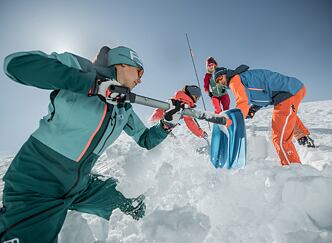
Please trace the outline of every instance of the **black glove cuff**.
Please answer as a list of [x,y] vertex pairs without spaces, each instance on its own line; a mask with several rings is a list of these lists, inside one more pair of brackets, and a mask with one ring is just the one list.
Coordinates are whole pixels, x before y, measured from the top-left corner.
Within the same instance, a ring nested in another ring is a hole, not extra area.
[[96,76],[92,86],[89,93],[89,96],[93,96],[98,94],[99,86],[102,82],[107,81],[107,78],[97,73],[96,72]]
[[164,121],[165,120],[160,120],[161,126],[166,133],[170,133],[173,129],[175,126],[171,124]]

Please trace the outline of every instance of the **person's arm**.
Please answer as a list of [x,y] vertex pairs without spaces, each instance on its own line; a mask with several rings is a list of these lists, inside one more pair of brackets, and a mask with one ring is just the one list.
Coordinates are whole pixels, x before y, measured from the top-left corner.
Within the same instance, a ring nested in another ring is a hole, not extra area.
[[150,128],[147,128],[133,110],[132,112],[125,127],[124,126],[124,131],[135,140],[138,145],[149,150],[153,148],[159,144],[166,138],[168,134],[163,128],[161,122],[158,123]]
[[155,109],[151,115],[148,120],[150,122],[157,122],[161,120],[163,118],[164,114],[164,110],[163,110],[159,108]]
[[248,114],[246,118],[247,119],[252,119],[257,111],[261,109],[263,107],[261,106],[255,105],[251,105],[249,109]]
[[242,83],[239,75],[236,75],[230,80],[229,87],[232,91],[236,99],[236,108],[238,108],[242,111],[244,118],[246,118],[248,114],[249,108],[248,96],[247,96],[244,85]]
[[[94,88],[96,75],[95,71],[87,72],[83,72],[78,68],[71,67],[62,63],[56,59],[56,55],[60,55],[55,53],[51,55],[47,55],[41,52],[24,52],[20,53],[15,53],[5,58],[4,67],[5,72],[10,78],[19,83],[44,89],[56,90],[57,89],[63,89],[88,95],[89,91]],[[74,56],[66,52],[62,58],[66,58],[74,64],[76,60]]]
[[199,125],[195,119],[191,117],[185,116],[184,115],[183,119],[187,126],[190,131],[194,134],[199,137],[203,137],[204,133],[204,132],[199,126]]
[[206,72],[204,79],[204,87],[205,93],[206,91],[209,95],[209,89],[211,74],[207,73]]

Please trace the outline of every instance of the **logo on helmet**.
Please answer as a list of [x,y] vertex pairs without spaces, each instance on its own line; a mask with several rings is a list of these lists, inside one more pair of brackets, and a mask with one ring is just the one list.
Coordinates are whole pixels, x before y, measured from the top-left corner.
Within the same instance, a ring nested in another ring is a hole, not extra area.
[[143,66],[143,65],[138,55],[135,51],[131,50],[130,51],[130,56],[133,61],[142,68]]
[[143,69],[143,64],[138,55],[135,51],[127,47],[121,46],[111,49],[108,53],[108,66],[112,66],[118,64],[124,64],[140,68],[141,69]]

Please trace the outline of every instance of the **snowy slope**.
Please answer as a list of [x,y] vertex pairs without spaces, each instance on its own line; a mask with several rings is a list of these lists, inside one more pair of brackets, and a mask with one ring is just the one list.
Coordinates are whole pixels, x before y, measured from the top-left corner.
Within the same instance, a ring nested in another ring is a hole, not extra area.
[[[319,147],[315,149],[301,148],[296,145],[303,162],[300,166],[281,167],[271,142],[271,109],[259,111],[253,121],[247,122],[248,149],[248,164],[244,170],[217,170],[209,163],[209,155],[195,151],[205,145],[205,141],[197,138],[190,134],[184,125],[175,129],[176,138],[168,137],[166,141],[150,152],[140,148],[125,134],[111,147],[95,166],[93,172],[117,178],[119,182],[118,188],[128,197],[135,197],[144,193],[146,197],[147,212],[145,218],[138,222],[115,210],[109,222],[92,215],[69,212],[64,226],[59,237],[59,242],[124,242],[128,243],[147,242],[191,243],[198,242],[210,243],[231,242],[332,242],[332,107],[332,101],[322,101],[301,104],[299,115],[311,131],[312,135]],[[0,165],[0,172],[2,176],[11,159],[5,157]],[[206,122],[201,124],[208,131]]]

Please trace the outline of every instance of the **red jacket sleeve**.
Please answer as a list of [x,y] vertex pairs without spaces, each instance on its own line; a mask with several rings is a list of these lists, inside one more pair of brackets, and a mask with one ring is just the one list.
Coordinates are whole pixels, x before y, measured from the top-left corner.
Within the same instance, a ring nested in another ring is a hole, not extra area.
[[189,130],[194,134],[199,137],[203,137],[204,131],[200,128],[198,124],[195,120],[194,118],[186,116],[183,117],[184,121],[186,124]]
[[158,108],[156,109],[155,109],[151,115],[148,120],[150,122],[156,122],[162,119],[163,118],[164,112],[162,109]]
[[204,88],[205,92],[209,93],[210,77],[211,79],[212,74],[208,73],[206,73],[204,79]]

